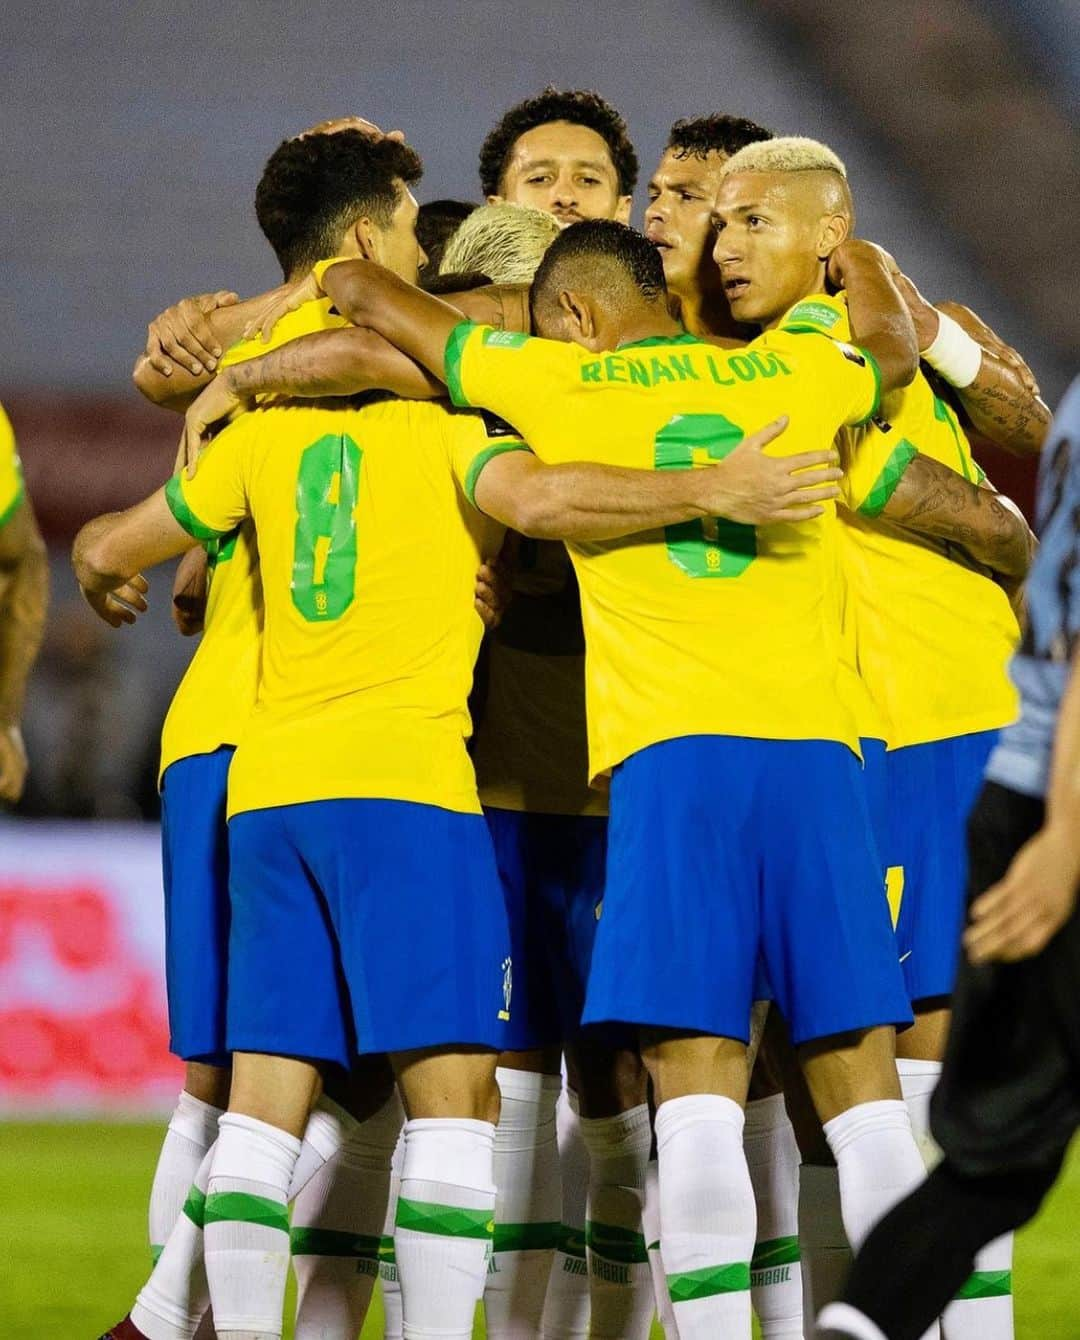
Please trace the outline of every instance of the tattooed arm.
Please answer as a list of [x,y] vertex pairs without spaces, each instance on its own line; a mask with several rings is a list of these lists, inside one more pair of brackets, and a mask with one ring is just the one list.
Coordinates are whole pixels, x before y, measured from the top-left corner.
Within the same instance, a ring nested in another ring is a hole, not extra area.
[[975,562],[991,570],[1008,590],[1025,579],[1034,553],[1035,539],[1018,507],[987,485],[977,486],[946,466],[926,455],[916,454],[904,472],[882,515],[899,525],[918,534],[961,546]]

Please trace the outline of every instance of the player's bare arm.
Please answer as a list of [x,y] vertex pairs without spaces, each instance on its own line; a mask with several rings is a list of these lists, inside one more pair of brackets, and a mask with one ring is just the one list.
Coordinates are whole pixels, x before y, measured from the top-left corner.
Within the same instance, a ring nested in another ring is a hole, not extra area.
[[1054,744],[1045,825],[1017,854],[1002,880],[984,893],[971,906],[971,924],[964,938],[968,956],[975,963],[997,960],[1008,962],[1027,958],[1041,951],[1072,914],[1080,888],[1080,649],[1073,658],[1070,680],[1063,701]]
[[[784,431],[788,420],[782,418],[747,436],[723,461],[696,469],[664,472],[606,466],[587,462],[545,465],[526,452],[508,452],[489,461],[477,482],[475,496],[479,508],[519,533],[538,539],[593,541],[615,538],[667,525],[719,515],[754,526],[808,520],[823,513],[823,503],[838,494],[834,481],[842,475],[829,452],[808,453],[788,458],[765,455],[764,448]],[[814,463],[811,475],[822,481],[808,488],[799,472]]]
[[966,306],[948,301],[932,306],[908,277],[897,272],[894,277],[913,317],[920,353],[924,357],[940,343],[944,323],[953,321],[974,345],[965,342],[959,351],[962,358],[972,359],[977,369],[971,382],[951,386],[976,431],[998,446],[1019,456],[1032,455],[1042,450],[1051,420],[1051,411],[1041,398],[1035,377],[1021,355]]
[[163,488],[124,512],[104,514],[86,524],[76,536],[72,553],[72,561],[78,583],[91,608],[106,622],[114,627],[133,622],[147,608],[146,595],[149,585],[141,574],[143,570],[187,551],[198,543],[175,519],[166,500]]
[[992,571],[1005,585],[1015,585],[1025,579],[1035,551],[1035,538],[1017,507],[990,487],[980,487],[934,459],[918,453],[906,468],[882,515],[912,531],[961,546],[978,563]]
[[46,550],[30,504],[24,497],[9,520],[0,529],[0,801],[17,802],[22,792],[28,766],[20,726],[28,677],[41,643],[48,606],[49,582]]
[[208,593],[208,552],[200,545],[185,554],[178,565],[173,585],[171,612],[172,619],[179,632],[186,637],[198,634],[203,631]]
[[852,238],[840,244],[831,255],[828,268],[829,279],[839,287],[846,287],[849,317],[853,341],[870,353],[877,365],[881,375],[883,393],[909,384],[915,378],[919,361],[915,329],[906,305],[889,272],[885,259],[878,248],[865,240]]

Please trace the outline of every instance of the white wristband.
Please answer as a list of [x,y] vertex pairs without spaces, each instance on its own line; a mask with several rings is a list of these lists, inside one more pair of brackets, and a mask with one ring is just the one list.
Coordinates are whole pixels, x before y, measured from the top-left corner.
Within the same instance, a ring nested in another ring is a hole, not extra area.
[[954,319],[944,313],[939,312],[939,327],[937,335],[929,347],[919,356],[952,386],[962,389],[970,385],[978,375],[982,359],[982,348]]

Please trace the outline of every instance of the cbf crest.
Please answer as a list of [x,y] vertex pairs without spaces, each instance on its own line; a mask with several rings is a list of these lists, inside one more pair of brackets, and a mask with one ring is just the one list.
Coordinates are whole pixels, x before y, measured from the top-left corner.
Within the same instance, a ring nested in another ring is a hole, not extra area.
[[512,959],[508,956],[503,960],[502,967],[503,973],[502,988],[504,1003],[504,1008],[498,1012],[499,1021],[509,1021],[510,1017],[512,990],[513,983],[512,978]]

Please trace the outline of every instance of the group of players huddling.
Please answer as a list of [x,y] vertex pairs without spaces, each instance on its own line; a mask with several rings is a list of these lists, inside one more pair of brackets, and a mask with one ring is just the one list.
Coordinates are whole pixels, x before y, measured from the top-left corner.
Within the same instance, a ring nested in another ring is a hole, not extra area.
[[[644,235],[628,227],[638,164],[621,117],[596,93],[547,91],[509,110],[482,146],[480,209],[441,202],[418,220],[419,157],[403,138],[353,117],[322,124],[279,146],[257,184],[256,214],[286,283],[243,303],[225,292],[185,300],[153,322],[134,380],[153,402],[187,413],[176,475],[140,505],[87,524],[74,545],[76,576],[96,612],[117,627],[145,609],[144,569],[185,552],[173,591],[176,622],[203,638],[164,723],[161,776],[171,1046],[188,1067],[154,1180],[149,1225],[157,1264],[115,1340],[278,1337],[291,1258],[299,1340],[355,1340],[380,1278],[388,1337],[468,1337],[482,1297],[488,1337],[647,1337],[655,1312],[669,1337],[750,1337],[752,1307],[766,1340],[808,1335],[874,1224],[924,1179],[933,1151],[927,1112],[943,1053],[964,920],[964,825],[999,733],[1018,713],[1008,671],[1033,544],[1029,526],[973,460],[966,427],[1021,455],[1040,452],[1050,420],[1025,363],[964,307],[932,307],[884,252],[854,237],[852,183],[828,147],[724,115],[677,122],[649,184]],[[1012,1334],[1009,1237],[980,1250],[939,1324],[947,1340],[1002,1340]],[[992,916],[974,956],[1008,951]]]

